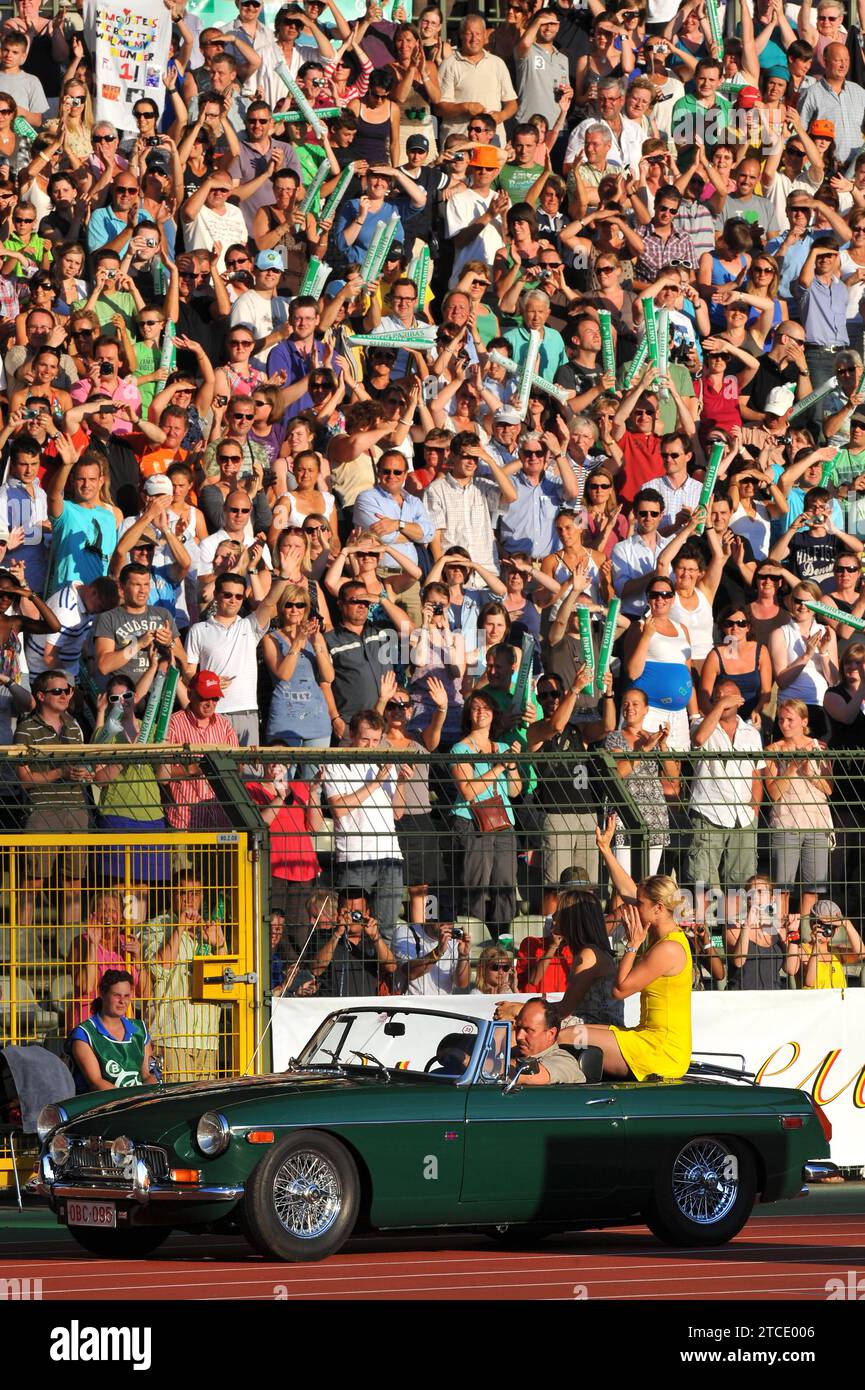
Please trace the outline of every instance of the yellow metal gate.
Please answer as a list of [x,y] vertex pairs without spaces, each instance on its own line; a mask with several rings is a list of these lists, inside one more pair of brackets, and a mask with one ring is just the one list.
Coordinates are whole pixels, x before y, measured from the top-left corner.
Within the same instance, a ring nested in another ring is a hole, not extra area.
[[[134,1014],[146,1022],[167,1082],[242,1075],[254,1055],[259,1034],[263,985],[260,946],[261,901],[258,857],[252,835],[245,832],[140,834],[98,832],[86,834],[0,836],[0,1045],[38,1043],[64,1055],[69,1032],[90,1013],[102,974],[108,969],[128,969],[134,980]],[[0,1149],[0,1187],[11,1179],[10,1159]]]

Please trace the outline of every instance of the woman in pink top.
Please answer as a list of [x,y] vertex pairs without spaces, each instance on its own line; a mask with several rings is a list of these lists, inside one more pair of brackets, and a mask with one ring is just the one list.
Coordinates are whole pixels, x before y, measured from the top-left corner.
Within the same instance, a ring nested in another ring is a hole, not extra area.
[[86,932],[74,941],[67,959],[72,975],[72,1002],[68,1010],[67,1027],[68,1032],[91,1015],[91,1002],[98,992],[98,982],[107,969],[129,970],[133,979],[136,999],[146,999],[150,993],[150,979],[147,969],[136,963],[140,957],[140,943],[127,933],[123,921],[120,895],[116,891],[93,896]]

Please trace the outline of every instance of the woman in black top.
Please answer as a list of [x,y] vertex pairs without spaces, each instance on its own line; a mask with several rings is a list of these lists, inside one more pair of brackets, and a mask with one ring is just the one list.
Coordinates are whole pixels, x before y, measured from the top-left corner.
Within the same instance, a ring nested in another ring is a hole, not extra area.
[[799,967],[799,915],[781,916],[778,899],[783,895],[775,894],[770,879],[757,874],[746,882],[747,904],[740,921],[727,926],[725,932],[729,988],[743,990],[779,989],[782,985],[781,970],[788,976],[795,975]]
[[829,742],[832,749],[865,749],[865,713],[862,708],[865,703],[865,643],[858,642],[850,645],[841,659],[841,682],[826,691],[823,702],[825,711],[831,722],[831,736]]

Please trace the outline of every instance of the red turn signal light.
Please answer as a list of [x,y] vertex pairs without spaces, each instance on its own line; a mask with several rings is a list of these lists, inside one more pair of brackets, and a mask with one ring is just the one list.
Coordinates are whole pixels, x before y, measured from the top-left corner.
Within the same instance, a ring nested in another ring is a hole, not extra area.
[[171,1181],[180,1184],[198,1184],[201,1180],[201,1170],[175,1168],[170,1170],[169,1176]]
[[804,1126],[804,1117],[800,1115],[782,1115],[781,1120],[782,1128],[786,1130],[801,1130]]
[[271,1144],[275,1142],[275,1135],[273,1131],[263,1130],[256,1130],[248,1133],[246,1137],[247,1142],[254,1144]]

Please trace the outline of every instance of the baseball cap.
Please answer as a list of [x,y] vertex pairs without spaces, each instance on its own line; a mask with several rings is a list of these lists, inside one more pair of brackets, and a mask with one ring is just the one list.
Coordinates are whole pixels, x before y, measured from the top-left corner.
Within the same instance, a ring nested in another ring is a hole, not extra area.
[[832,900],[825,899],[819,901],[812,907],[810,915],[812,919],[816,919],[825,922],[839,922],[843,920],[845,915],[840,906]]
[[151,172],[159,172],[167,175],[169,171],[169,165],[167,160],[164,155],[155,152],[146,158],[146,169]]
[[809,125],[809,134],[821,137],[834,138],[836,133],[835,128],[835,124],[832,120],[824,118],[815,118]]
[[772,388],[764,405],[764,412],[780,417],[792,409],[794,398],[792,390],[784,386]]
[[512,425],[521,423],[521,416],[514,408],[505,406],[494,413],[493,420],[493,424],[505,424]]
[[219,679],[214,672],[205,669],[198,672],[189,685],[189,691],[205,699],[219,699],[222,693]]
[[736,97],[736,105],[738,109],[752,109],[760,100],[760,93],[758,88],[747,85],[739,88]]
[[146,496],[150,497],[159,496],[171,496],[173,493],[173,487],[170,479],[165,474],[154,474],[145,480],[143,489]]
[[416,134],[409,137],[406,142],[406,152],[418,151],[426,153],[429,149],[429,141],[424,135]]
[[475,147],[469,162],[470,166],[491,169],[498,169],[500,161],[497,148],[491,145],[480,145]]
[[327,284],[324,291],[324,297],[331,299],[337,295],[341,289],[343,289],[346,283],[345,279],[334,279]]
[[260,270],[269,269],[275,269],[282,271],[284,267],[282,254],[274,249],[260,251],[255,260],[255,268]]

